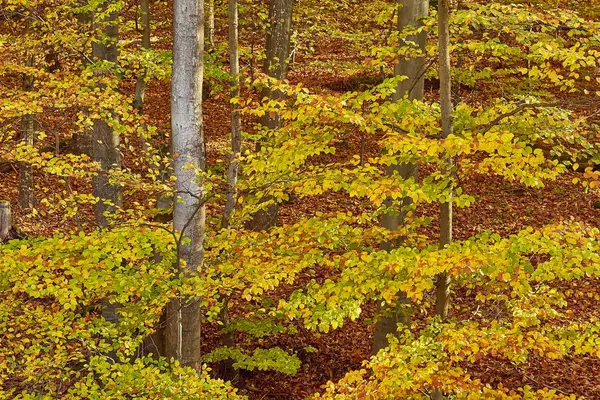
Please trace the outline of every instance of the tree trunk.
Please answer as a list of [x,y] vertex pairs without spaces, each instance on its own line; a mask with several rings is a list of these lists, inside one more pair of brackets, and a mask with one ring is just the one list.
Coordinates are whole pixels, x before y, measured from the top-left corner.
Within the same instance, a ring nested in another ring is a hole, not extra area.
[[[150,50],[151,46],[150,33],[151,35],[150,7],[149,0],[140,0],[140,5],[142,29],[142,48],[145,50]],[[139,115],[144,115],[144,107],[145,93],[147,88],[146,77],[146,69],[142,68],[137,76],[136,83],[134,101],[134,105]],[[156,170],[160,167],[153,160],[152,148],[148,142],[148,130],[145,122],[141,123],[142,130],[140,136],[140,141],[144,154],[149,160],[151,167]]]
[[[93,122],[92,141],[92,159],[100,164],[100,169],[97,176],[93,178],[94,194],[99,200],[94,207],[95,218],[99,227],[107,227],[109,222],[105,214],[113,212],[122,205],[122,186],[108,182],[110,170],[120,169],[120,149],[119,136],[105,119],[98,119]],[[109,44],[105,40],[93,43],[92,53],[95,59],[116,64],[118,55],[117,44],[118,36],[118,12],[111,12],[104,21],[95,21],[95,24],[103,24],[104,39],[109,39]],[[98,76],[111,74],[111,70],[97,71]],[[103,85],[100,85],[101,90]]]
[[[285,80],[287,76],[291,37],[292,31],[292,21],[294,0],[271,0],[269,8],[269,25],[266,43],[266,58],[264,66],[264,73],[273,78],[280,80]],[[278,115],[271,115],[267,114],[261,123],[271,129],[277,129],[281,127],[282,121]],[[280,99],[284,95],[278,91],[266,90],[263,96],[272,99]]]
[[11,206],[9,201],[4,200],[0,200],[0,244],[5,243],[11,240],[18,239],[22,239],[26,237],[24,235],[12,225],[12,221]]
[[[264,66],[264,71],[268,76],[278,80],[285,80],[287,76],[292,28],[292,19],[295,0],[271,0],[269,7],[269,25],[266,43],[266,58]],[[254,230],[266,230],[276,225],[278,214],[278,204],[271,204],[258,211],[247,224],[248,228]],[[270,129],[279,129],[282,125],[282,121],[279,115],[267,113],[261,121],[263,125]],[[262,96],[274,100],[282,99],[283,93],[276,90],[265,89]],[[272,200],[269,196],[265,201]],[[260,142],[257,147],[260,148]]]
[[[174,0],[174,22],[173,69],[171,87],[171,114],[173,167],[176,178],[173,222],[180,239],[178,245],[178,269],[188,276],[197,274],[202,266],[204,249],[205,223],[204,189],[197,171],[205,169],[204,141],[202,119],[202,96],[204,37],[204,0]],[[199,302],[198,298],[186,298],[173,301],[167,308],[166,355],[180,361],[182,365],[199,369],[201,336],[200,326],[201,320]]]
[[[398,101],[406,97],[410,99],[422,100],[424,92],[424,74],[425,64],[424,57],[407,59],[400,57],[395,67],[395,76],[406,76],[407,78],[398,84],[392,99]],[[387,334],[397,334],[397,325],[402,324],[408,326],[410,322],[410,310],[405,306],[410,303],[404,293],[398,293],[399,300],[390,314],[380,317],[376,324],[373,338],[372,353],[375,354],[381,349],[388,346]],[[429,0],[398,0],[399,7],[397,23],[399,33],[408,26],[419,26],[423,18],[428,17],[429,5]],[[404,225],[405,215],[404,207],[408,207],[411,202],[411,198],[404,198],[402,204],[403,209],[396,213],[387,213],[382,216],[382,226],[393,231]],[[403,179],[413,178],[418,181],[418,167],[414,164],[402,164],[389,167],[387,172],[390,176],[397,171]],[[415,42],[420,50],[424,51],[427,37],[426,32],[424,31],[417,35],[406,37],[407,41]],[[385,250],[389,250],[401,244],[397,243],[384,243],[381,247]],[[392,199],[386,199],[386,206],[392,205]]]
[[[393,100],[397,101],[403,98],[422,100],[424,91],[424,78],[426,65],[424,56],[407,59],[400,57],[395,67],[395,76],[407,76],[408,79],[399,82],[396,91],[393,95]],[[397,23],[399,32],[410,26],[422,26],[422,19],[429,15],[429,0],[398,0],[399,6]],[[422,31],[416,35],[411,35],[404,38],[405,42],[414,42],[420,50],[424,52],[427,39],[427,31]]]
[[[438,13],[440,66],[440,97],[442,116],[442,137],[447,138],[453,131],[453,121],[452,112],[450,62],[449,41],[449,7],[448,0],[440,0],[438,5],[439,9]],[[441,204],[440,223],[440,245],[442,248],[446,245],[452,242],[452,200],[451,197],[447,201]],[[436,310],[443,320],[447,317],[448,308],[449,286],[449,280],[447,276],[441,276],[438,282],[438,290],[437,295]],[[452,161],[448,159],[447,168],[449,173],[452,166]]]
[[[21,208],[26,209],[32,208],[34,204],[33,185],[32,174],[33,176],[32,166],[26,162],[19,162],[19,169],[20,180],[19,189],[19,201]],[[22,127],[22,132],[21,141],[24,145],[33,146],[35,133],[34,130],[34,116],[31,114],[22,115],[21,123]],[[26,92],[33,90],[34,77],[30,75],[23,75],[22,89]],[[33,56],[28,56],[26,66],[32,67],[34,60]]]
[[[145,51],[151,49],[150,32],[150,15],[149,0],[140,0],[142,30],[142,47]],[[136,80],[134,106],[141,115],[143,113],[145,90],[146,92],[146,72],[144,68],[142,68]]]
[[208,18],[207,22],[208,28],[208,41],[209,47],[212,51],[215,45],[214,35],[215,31],[215,11],[214,0],[209,0],[208,7]]
[[[238,104],[231,103],[231,119],[232,123],[231,134],[231,149],[230,162],[228,170],[228,182],[227,199],[221,224],[222,228],[229,228],[231,216],[235,208],[236,200],[236,188],[238,176],[239,164],[239,160],[241,149],[241,114]],[[240,90],[240,76],[238,45],[238,5],[237,0],[229,0],[229,45],[230,73],[232,77],[230,98],[239,98]]]
[[[221,228],[229,228],[231,221],[231,217],[235,209],[237,195],[236,188],[238,176],[239,164],[239,160],[241,149],[241,113],[237,104],[231,102],[231,119],[232,123],[231,134],[231,152],[227,178],[228,180],[227,198],[221,223]],[[232,77],[230,95],[231,99],[239,97],[240,91],[240,76],[238,45],[238,0],[229,0],[228,15],[228,26],[230,69],[230,73]],[[224,379],[234,382],[238,380],[239,375],[233,367],[233,360],[223,360],[222,367]],[[222,334],[221,341],[223,346],[231,347],[235,346],[235,332],[226,332]],[[229,302],[226,298],[223,303],[223,307],[221,315],[221,320],[225,329],[230,323],[228,306]]]
[[8,201],[0,200],[0,243],[6,242],[9,238],[12,227],[12,218],[10,204]]
[[[98,173],[92,180],[94,195],[98,200],[94,206],[94,212],[97,225],[102,228],[106,228],[110,225],[107,215],[115,211],[117,207],[122,206],[122,186],[109,183],[109,171],[120,169],[120,159],[119,136],[105,119],[98,119],[93,121],[91,149],[93,161],[99,163],[100,167]],[[117,48],[118,34],[118,12],[111,12],[105,20],[97,20],[94,15],[94,26],[102,28],[102,36],[92,44],[92,55],[96,61],[104,61],[110,63],[106,70],[96,70],[95,74],[100,80],[104,76],[108,76],[112,74],[111,66],[117,63],[118,52]],[[102,315],[108,322],[117,323],[119,319],[118,311],[119,303],[109,303],[102,309]],[[108,357],[115,358],[116,352],[107,353]],[[104,85],[100,83],[98,88],[103,89]]]
[[[451,69],[449,37],[449,0],[439,0],[438,7],[439,62],[440,90],[440,95],[442,127],[442,138],[446,138],[453,132],[453,128],[451,88]],[[437,277],[436,300],[436,313],[443,321],[447,318],[450,293],[450,278],[445,272]],[[440,207],[440,247],[442,248],[452,242],[452,198],[451,197],[447,201],[442,203]],[[431,397],[435,400],[442,400],[445,396],[440,390],[436,389]],[[446,166],[448,174],[452,166],[452,160],[449,159]]]
[[[92,157],[92,133],[89,129],[83,132],[73,132],[72,139],[69,145],[69,152],[77,155],[84,154]],[[93,20],[91,12],[86,12],[84,13],[77,13],[78,26],[80,30],[79,33],[82,35],[87,36],[91,35],[90,30],[91,32],[92,20]],[[81,67],[84,68],[88,66],[90,58],[88,54],[83,54],[81,58]],[[76,129],[75,125],[72,129]]]

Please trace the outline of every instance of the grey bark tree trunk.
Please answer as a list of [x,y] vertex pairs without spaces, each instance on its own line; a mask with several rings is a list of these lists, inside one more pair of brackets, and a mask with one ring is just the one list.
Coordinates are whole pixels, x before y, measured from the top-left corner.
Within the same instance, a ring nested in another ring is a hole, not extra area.
[[[408,59],[401,57],[395,67],[395,76],[406,76],[409,78],[399,83],[393,96],[393,100],[397,101],[405,97],[412,99],[422,100],[424,91],[424,74],[426,66],[424,57],[416,57]],[[429,15],[429,0],[398,0],[399,6],[397,24],[399,33],[408,26],[422,26],[422,19]],[[422,31],[416,35],[410,35],[403,40],[406,42],[413,42],[421,51],[425,50],[427,35],[427,31]]]
[[[120,169],[120,140],[118,135],[104,118],[93,121],[92,142],[92,159],[100,164],[100,169],[97,176],[93,178],[94,196],[100,200],[94,205],[94,211],[97,224],[102,227],[107,227],[109,223],[105,213],[115,212],[116,207],[122,206],[122,186],[109,182],[109,174],[112,169]],[[118,35],[118,12],[111,12],[105,20],[94,22],[103,25],[103,39],[93,43],[92,52],[95,59],[116,64],[118,55],[117,45]],[[97,71],[98,76],[113,73],[109,70]]]
[[[451,80],[450,42],[449,33],[449,0],[439,0],[438,7],[439,64],[440,86],[440,96],[442,127],[442,138],[447,138],[453,131]],[[450,294],[450,278],[445,272],[437,277],[436,298],[436,313],[443,321],[447,318]],[[440,248],[452,242],[452,198],[451,197],[440,205]],[[431,397],[435,400],[440,400],[444,399],[444,395],[440,390],[436,389]],[[449,159],[447,165],[448,174],[452,166],[452,160]]]
[[[424,79],[425,61],[423,56],[409,59],[400,58],[395,67],[395,76],[404,76],[408,78],[399,83],[392,98],[393,101],[398,101],[404,98],[422,100],[424,93]],[[372,351],[373,355],[388,345],[387,335],[397,333],[397,324],[410,325],[410,312],[406,306],[409,302],[404,293],[398,293],[399,300],[390,314],[380,317],[376,324],[373,338]],[[429,0],[398,0],[399,8],[397,22],[398,32],[409,26],[419,26],[423,18],[428,16],[429,6]],[[404,225],[405,215],[404,209],[397,213],[387,213],[382,216],[382,225],[386,228],[393,231]],[[414,164],[402,164],[389,167],[387,172],[390,176],[397,171],[404,180],[413,177],[416,181],[418,177],[418,167]],[[406,41],[414,42],[424,52],[427,38],[426,32],[423,31],[417,35],[407,37]],[[401,243],[383,243],[382,248],[389,251]],[[410,206],[410,198],[404,198],[403,207]],[[386,199],[386,205],[391,206],[391,199]]]
[[[236,198],[236,188],[238,176],[239,164],[239,160],[241,149],[241,113],[238,105],[231,103],[231,120],[232,124],[231,133],[231,149],[230,162],[228,170],[228,183],[227,198],[223,216],[221,223],[222,228],[227,228],[229,227],[232,214],[235,208]],[[229,0],[229,7],[228,11],[229,21],[229,45],[230,73],[232,77],[230,95],[231,99],[239,97],[240,91],[240,75],[238,45],[238,4],[237,0]]]
[[214,0],[209,0],[208,7],[208,18],[207,22],[208,28],[208,34],[207,36],[208,42],[210,49],[213,49],[215,44],[214,36],[215,32],[215,11]]
[[[204,250],[205,222],[204,190],[198,172],[204,170],[205,162],[202,111],[203,57],[204,49],[204,0],[174,0],[174,22],[173,69],[171,85],[171,114],[173,167],[176,178],[173,222],[174,228],[185,241],[178,244],[178,267],[185,275],[190,276],[198,273],[202,267]],[[182,365],[199,369],[201,337],[201,320],[199,298],[185,298],[173,302],[167,306],[166,347],[166,355],[180,361]]]
[[[269,25],[266,43],[266,58],[264,66],[264,73],[273,78],[280,80],[285,80],[287,76],[290,53],[290,46],[292,31],[292,25],[293,9],[295,0],[271,0],[269,4]],[[263,230],[268,229],[276,225],[278,214],[278,204],[272,204],[258,211],[247,225],[249,229],[256,230]],[[261,121],[263,125],[270,129],[279,129],[282,125],[282,121],[279,115],[275,115],[267,113]],[[284,95],[279,91],[266,89],[263,93],[263,97],[275,100],[281,99]],[[260,148],[260,142],[257,147]],[[268,197],[266,201],[271,200]]]
[[9,201],[5,200],[0,200],[0,244],[7,242],[14,239],[22,239],[26,236],[13,226],[12,221],[11,205]]
[[9,238],[12,227],[12,217],[10,205],[9,201],[0,200],[0,243],[2,243]]
[[[120,185],[110,183],[109,176],[111,170],[120,169],[120,149],[119,136],[105,119],[98,119],[93,121],[93,127],[91,135],[91,147],[92,159],[100,165],[99,173],[92,180],[94,195],[98,200],[94,206],[94,211],[96,222],[100,227],[105,228],[109,227],[109,220],[105,214],[114,212],[116,208],[122,206],[122,189]],[[114,11],[108,14],[107,18],[100,20],[94,15],[93,22],[96,27],[101,28],[102,34],[98,41],[92,43],[92,55],[96,62],[100,61],[112,63],[104,70],[97,69],[95,73],[99,78],[112,74],[111,65],[117,64],[118,54],[117,46],[118,36],[118,12]],[[114,303],[109,303],[102,309],[102,315],[108,322],[117,323],[119,319],[118,309],[120,304]],[[107,353],[108,357],[115,358],[116,352]],[[100,84],[100,90],[104,86]]]
[[[32,167],[29,163],[23,162],[19,162],[19,169],[20,182],[19,187],[19,201],[21,208],[26,209],[32,208],[34,204],[33,185],[33,172]],[[33,146],[35,133],[34,122],[34,117],[31,113],[26,115],[23,115],[21,120],[22,130],[21,142],[26,145]],[[30,75],[23,75],[22,89],[27,92],[33,90],[34,78]],[[34,61],[33,56],[28,56],[26,66],[32,67]]]
[[[151,47],[150,32],[150,13],[149,0],[140,0],[142,32],[142,48],[148,51]],[[134,106],[138,111],[139,113],[143,113],[145,90],[146,92],[146,73],[145,69],[142,69],[136,80],[135,96],[134,101]]]
[[[228,182],[227,198],[221,223],[221,228],[229,228],[231,221],[231,217],[235,209],[237,194],[236,188],[239,168],[239,160],[241,149],[241,113],[238,105],[231,102],[231,120],[232,124],[231,133],[231,152],[227,178]],[[240,75],[238,45],[238,0],[229,0],[228,7],[228,29],[229,45],[230,73],[232,77],[230,95],[231,99],[239,97],[240,91]],[[222,367],[224,376],[226,380],[237,381],[239,376],[234,368],[232,360],[224,360]],[[227,332],[222,335],[221,341],[224,346],[232,347],[235,346],[235,332]],[[225,299],[223,305],[221,319],[225,328],[230,324],[229,308],[228,307],[229,301]]]

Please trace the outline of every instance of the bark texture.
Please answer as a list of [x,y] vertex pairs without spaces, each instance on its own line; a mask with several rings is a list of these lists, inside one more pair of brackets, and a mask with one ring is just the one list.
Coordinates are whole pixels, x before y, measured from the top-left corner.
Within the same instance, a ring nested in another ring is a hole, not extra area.
[[[424,92],[424,83],[425,61],[423,57],[407,59],[401,57],[395,67],[395,76],[406,76],[407,78],[398,84],[392,99],[398,101],[406,97],[412,100],[422,100]],[[410,302],[404,293],[399,293],[397,304],[377,321],[374,332],[372,348],[372,353],[376,354],[379,350],[388,346],[387,334],[397,334],[397,324],[409,325],[411,312],[408,306]],[[429,6],[429,0],[398,0],[397,27],[399,32],[409,26],[420,26],[423,18],[428,16]],[[410,206],[411,198],[405,198],[402,202],[403,209],[398,212],[384,214],[382,218],[382,226],[393,231],[404,225],[406,217],[404,207]],[[418,167],[414,164],[401,164],[388,167],[387,174],[392,175],[397,172],[404,179],[412,178],[418,181]],[[419,49],[424,50],[427,37],[424,31],[416,35],[410,36],[404,39],[409,42],[414,42]],[[397,243],[384,243],[381,247],[385,250],[389,250],[401,244]],[[392,203],[392,199],[387,199],[385,203],[389,207]]]
[[214,0],[209,0],[208,5],[208,19],[207,23],[208,27],[208,43],[210,47],[210,49],[213,49],[215,44],[214,36],[215,34],[215,9]]
[[[269,7],[269,28],[266,43],[266,58],[264,66],[264,73],[273,78],[280,80],[285,80],[287,76],[289,62],[291,42],[293,9],[295,0],[271,0]],[[277,129],[281,127],[281,118],[277,115],[266,115],[262,122],[266,126],[271,129]],[[277,91],[266,90],[263,96],[273,99],[278,99],[282,98],[283,94]]]
[[9,239],[9,237],[12,227],[12,217],[10,205],[9,201],[0,201],[0,243],[1,243]]
[[[402,55],[395,66],[395,76],[407,76],[407,79],[399,83],[392,99],[396,101],[405,97],[412,99],[422,100],[424,89],[424,74],[426,66],[424,57],[417,57],[405,59]],[[422,26],[422,19],[429,15],[429,0],[398,0],[399,6],[397,24],[398,31],[400,32],[407,27],[412,26]],[[416,35],[410,35],[403,39],[404,43],[409,43],[424,52],[427,38],[427,31],[422,31]]]
[[[174,0],[174,22],[173,69],[171,85],[171,115],[173,167],[176,178],[176,189],[173,220],[175,229],[184,241],[180,241],[178,248],[179,269],[188,276],[197,274],[202,267],[204,248],[205,222],[204,190],[198,172],[204,170],[205,162],[202,111],[203,58],[204,48],[204,0]],[[182,365],[198,369],[200,360],[201,320],[198,298],[186,298],[171,302],[167,308],[166,345],[166,355],[180,361]]]
[[[93,180],[94,196],[100,200],[94,205],[94,211],[97,224],[102,227],[107,227],[109,223],[105,213],[115,212],[116,207],[122,206],[122,186],[110,183],[109,178],[110,171],[120,169],[120,142],[119,136],[108,123],[107,119],[113,118],[111,110],[103,110],[107,115],[102,119],[98,119],[93,122],[92,143],[92,159],[100,164],[100,169],[98,174]],[[93,43],[92,51],[93,57],[97,60],[116,64],[118,55],[117,45],[118,35],[118,12],[111,12],[106,19],[94,22],[98,26],[102,26],[103,35],[99,40]],[[99,79],[112,73],[109,63],[105,70],[96,70]]]
[[12,225],[12,219],[11,206],[9,201],[4,200],[0,200],[0,244],[5,243],[11,240],[18,239],[22,239],[27,237]]

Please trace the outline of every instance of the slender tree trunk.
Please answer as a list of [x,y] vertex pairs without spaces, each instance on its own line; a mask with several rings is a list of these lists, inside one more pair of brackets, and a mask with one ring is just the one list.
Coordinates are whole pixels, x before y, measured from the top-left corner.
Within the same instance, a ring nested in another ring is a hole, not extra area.
[[[238,176],[239,164],[239,160],[241,149],[241,113],[237,104],[231,102],[231,120],[232,124],[231,133],[231,152],[227,178],[228,180],[227,198],[221,223],[221,228],[229,228],[232,215],[235,209],[237,195],[236,188]],[[230,73],[232,77],[230,96],[233,99],[239,97],[240,91],[240,76],[238,45],[238,0],[229,0],[228,14]],[[232,381],[236,381],[239,376],[234,368],[232,360],[225,360],[222,365],[224,379]],[[224,346],[232,347],[235,346],[235,332],[227,332],[222,335],[221,341]],[[228,326],[230,322],[229,311],[228,307],[229,301],[225,299],[221,316],[224,328]]]
[[[105,214],[113,212],[122,205],[122,186],[108,182],[110,170],[120,169],[120,141],[119,136],[105,119],[98,119],[93,122],[92,143],[92,159],[100,164],[100,170],[93,180],[94,194],[99,200],[94,207],[94,211],[97,223],[100,227],[107,227],[109,222]],[[117,44],[118,37],[117,12],[111,12],[104,21],[95,21],[95,24],[102,24],[104,37],[102,41],[93,42],[92,55],[96,60],[105,61],[116,64],[118,55]],[[98,77],[112,74],[111,69],[97,72]],[[101,90],[104,85],[100,84]]]
[[[418,57],[409,59],[400,58],[395,67],[395,76],[406,76],[407,78],[398,84],[392,99],[398,101],[404,98],[422,100],[424,92],[424,74],[425,64],[424,57]],[[410,325],[410,311],[407,306],[409,301],[404,293],[398,293],[399,300],[389,315],[382,316],[376,323],[373,339],[372,350],[373,355],[388,345],[387,335],[397,333],[397,324]],[[422,19],[428,16],[429,0],[398,0],[399,5],[397,24],[399,33],[408,26],[419,26]],[[382,218],[382,225],[393,232],[404,225],[406,216],[404,208],[409,206],[411,202],[410,198],[404,198],[402,204],[403,209],[398,212],[384,214]],[[416,164],[402,164],[388,167],[387,174],[392,175],[397,171],[404,180],[412,177],[416,182],[418,178],[418,168]],[[425,30],[417,35],[406,37],[407,41],[415,42],[420,50],[424,51],[427,37]],[[382,248],[389,251],[401,243],[383,243]],[[385,205],[390,206],[393,201],[388,198]]]
[[208,28],[208,32],[207,36],[209,47],[212,51],[215,45],[214,35],[215,33],[215,11],[214,0],[209,0],[208,5],[208,17],[207,22]]
[[[235,208],[236,198],[236,188],[238,176],[239,164],[239,160],[241,149],[241,114],[238,104],[231,103],[231,120],[232,124],[231,133],[231,149],[230,162],[228,170],[228,182],[227,199],[221,225],[223,229],[229,227],[231,216]],[[238,5],[237,0],[229,0],[229,45],[230,73],[232,77],[230,95],[232,99],[239,97],[240,91],[240,76],[238,45]]]
[[[229,359],[225,359],[221,364],[222,375],[224,380],[230,381],[233,383],[238,383],[240,376],[239,372],[233,366],[235,360]],[[235,331],[227,331],[221,335],[221,345],[232,349],[236,346],[235,337]],[[223,306],[220,317],[223,324],[223,328],[226,328],[230,326],[231,322],[229,307],[229,298],[226,298],[223,303]]]
[[[142,30],[142,48],[146,50],[151,49],[150,32],[150,13],[149,0],[140,0]],[[146,92],[146,71],[143,67],[137,78],[135,91],[134,106],[140,114],[143,113],[145,90]]]
[[[448,24],[449,12],[449,7],[448,0],[440,0],[438,13],[439,35],[440,71],[440,96],[442,115],[442,137],[447,138],[453,131],[453,127],[451,91],[450,59],[449,42],[449,28]],[[440,227],[440,246],[443,247],[452,242],[452,198],[441,204]],[[437,313],[444,319],[447,317],[449,293],[449,280],[447,276],[439,278],[436,307]],[[448,159],[448,171],[452,166],[452,162]]]
[[[264,71],[268,76],[281,81],[286,79],[289,64],[293,9],[295,0],[271,0],[269,7],[269,25],[266,43],[266,58],[264,66]],[[271,204],[258,211],[248,223],[247,228],[254,230],[266,230],[276,225],[278,214],[278,204]],[[282,121],[279,115],[267,113],[261,122],[266,127],[273,130],[281,128]],[[284,96],[280,91],[274,90],[266,89],[262,95],[272,100],[278,100]],[[264,200],[267,201],[271,200],[271,197]],[[260,143],[258,143],[258,147],[260,150]]]
[[[174,228],[184,240],[178,244],[179,261],[177,266],[186,276],[196,275],[202,267],[204,249],[205,221],[204,190],[198,171],[205,170],[205,160],[202,118],[202,98],[204,35],[204,0],[174,0],[174,24],[173,67],[171,87],[171,115],[173,167],[176,178],[176,197],[174,203]],[[182,365],[199,368],[201,337],[201,320],[199,298],[186,298],[171,302],[167,308],[166,347],[166,355],[180,361]]]
[[[151,50],[151,41],[150,37],[151,31],[151,26],[150,7],[149,0],[140,0],[140,9],[142,28],[142,48],[145,50]],[[136,82],[134,102],[134,106],[140,115],[144,115],[144,103],[147,86],[146,79],[146,69],[142,68],[137,77]],[[148,132],[147,127],[145,122],[142,122],[142,130],[140,136],[140,142],[145,156],[149,159],[151,167],[157,170],[160,168],[153,160],[152,148],[149,143]]]
[[[438,7],[439,62],[440,88],[440,98],[442,117],[442,137],[447,138],[453,131],[451,80],[451,73],[449,27],[449,0],[439,0]],[[450,278],[445,272],[437,277],[436,304],[436,312],[440,317],[442,321],[447,319],[450,293]],[[452,197],[440,205],[440,247],[443,247],[452,242]],[[435,400],[440,400],[445,397],[441,391],[436,389],[431,397]],[[452,166],[451,158],[447,165],[448,174]]]
[[[32,208],[34,204],[33,185],[33,172],[32,167],[29,163],[23,162],[19,162],[19,169],[20,180],[19,189],[19,201],[21,208],[26,209]],[[33,146],[35,133],[34,130],[34,116],[31,114],[27,114],[22,116],[21,122],[22,130],[21,142],[26,145]],[[33,90],[34,77],[30,75],[23,75],[22,89],[26,92]],[[27,59],[26,66],[31,67],[33,66],[34,60],[33,56],[28,56]]]

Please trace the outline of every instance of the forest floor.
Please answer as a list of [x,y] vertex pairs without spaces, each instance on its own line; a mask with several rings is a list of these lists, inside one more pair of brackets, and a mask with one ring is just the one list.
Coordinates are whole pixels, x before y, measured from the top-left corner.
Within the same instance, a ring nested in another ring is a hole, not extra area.
[[[594,202],[599,199],[596,193],[586,193],[581,186],[572,183],[573,178],[582,176],[577,172],[571,172],[539,189],[528,189],[497,177],[477,175],[469,177],[464,183],[464,191],[477,197],[477,201],[472,207],[455,210],[453,235],[457,240],[464,239],[484,230],[492,230],[504,235],[514,233],[527,226],[541,226],[555,221],[575,219],[600,227],[600,210],[594,208]],[[297,324],[298,333],[293,336],[280,334],[267,339],[259,345],[277,345],[287,349],[301,350],[311,345],[317,352],[301,353],[302,367],[296,376],[270,372],[242,373],[241,390],[254,399],[302,399],[320,390],[328,380],[336,381],[349,371],[360,367],[370,356],[373,326],[366,322],[373,310],[366,309],[363,317],[325,335],[308,331]],[[486,359],[468,366],[469,373],[484,382],[507,387],[520,387],[526,384],[534,388],[547,388],[592,399],[600,399],[600,360],[586,357],[574,357],[556,361],[534,357],[524,364],[516,365],[502,359]],[[377,80],[377,75],[346,75],[341,69],[344,62],[356,62],[359,55],[347,49],[343,42],[319,41],[310,60],[326,62],[329,69],[311,67],[298,57],[289,74],[290,83],[301,83],[315,92],[341,92],[356,88],[357,83]],[[205,127],[209,162],[220,156],[228,141],[230,124],[229,104],[225,96],[207,98],[204,104]],[[279,224],[292,223],[305,216],[312,216],[315,211],[360,211],[364,204],[359,200],[329,195],[316,198],[287,203],[280,208]],[[145,111],[151,123],[164,131],[169,131],[169,82],[151,82],[147,92]],[[15,225],[31,236],[41,236],[64,230],[64,223],[59,215],[42,215],[33,219],[25,215],[16,206],[14,210]],[[600,317],[600,311],[594,297],[600,294],[600,281],[581,281],[571,283],[579,294],[572,303],[574,318],[589,318],[591,314]],[[18,172],[12,171],[1,175],[0,197],[18,205]],[[345,145],[339,148],[336,159],[355,154],[361,140],[359,133],[347,137]],[[419,207],[419,213],[433,218],[433,222],[426,232],[432,239],[438,236],[436,217],[438,210],[436,205]],[[203,328],[204,350],[208,351],[218,344],[217,326]],[[450,314],[460,312],[460,306],[469,299],[458,292],[453,294]],[[367,155],[376,155],[378,151],[377,142],[366,139],[365,150]],[[52,179],[38,175],[34,178],[37,185],[52,189]],[[161,10],[156,17],[164,22],[170,19],[168,9]],[[133,91],[133,82],[124,82],[124,90]],[[82,209],[81,216],[92,218],[91,210]]]

